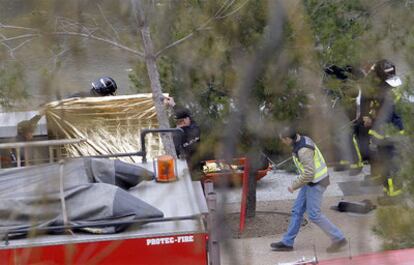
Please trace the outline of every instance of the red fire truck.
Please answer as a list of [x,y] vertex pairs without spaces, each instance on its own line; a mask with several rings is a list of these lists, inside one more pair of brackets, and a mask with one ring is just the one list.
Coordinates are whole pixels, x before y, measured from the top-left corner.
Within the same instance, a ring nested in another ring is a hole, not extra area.
[[[219,253],[217,241],[211,231],[215,221],[213,216],[215,197],[211,183],[207,183],[204,191],[199,181],[192,181],[185,161],[176,159],[176,180],[170,182],[144,181],[127,191],[147,203],[156,207],[164,213],[164,217],[147,220],[139,220],[129,221],[130,227],[123,232],[103,235],[70,232],[77,227],[62,227],[68,232],[57,235],[42,233],[42,229],[38,228],[36,236],[28,236],[21,238],[8,238],[7,233],[0,243],[0,264],[125,264],[187,264],[192,265],[219,264]],[[154,171],[155,161],[145,161],[145,143],[139,152],[132,154],[121,154],[121,156],[136,155],[143,155],[143,161],[139,165],[149,170]],[[141,135],[141,139],[144,139],[146,133],[153,133],[145,130]],[[106,225],[97,222],[96,227]],[[1,169],[5,170],[16,170],[14,169]]]

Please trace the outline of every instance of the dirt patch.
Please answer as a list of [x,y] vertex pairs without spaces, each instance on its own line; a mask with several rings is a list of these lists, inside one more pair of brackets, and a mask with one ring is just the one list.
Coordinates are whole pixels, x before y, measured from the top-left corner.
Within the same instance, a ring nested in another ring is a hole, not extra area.
[[[239,231],[240,213],[229,213],[224,216],[224,231],[226,231],[229,237],[236,238],[248,238],[269,236],[279,234],[283,234],[287,230],[290,218],[290,214],[289,213],[273,211],[256,211],[256,216],[252,218],[246,218],[246,222],[244,230],[240,236]],[[305,218],[301,226],[305,226],[308,222]]]

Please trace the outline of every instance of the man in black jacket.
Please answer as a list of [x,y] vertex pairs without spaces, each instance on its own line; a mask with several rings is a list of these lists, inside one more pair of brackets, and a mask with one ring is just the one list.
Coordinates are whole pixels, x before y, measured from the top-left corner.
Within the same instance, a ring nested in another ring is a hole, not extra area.
[[173,139],[176,151],[178,157],[186,159],[190,170],[198,168],[199,162],[195,155],[196,155],[197,151],[200,141],[200,129],[196,122],[192,119],[190,110],[186,108],[177,106],[174,101],[173,97],[165,97],[164,100],[164,104],[168,106],[172,107],[175,123],[177,128],[181,129],[181,131],[173,134]]
[[174,117],[176,122],[176,126],[182,130],[182,133],[178,133],[174,134],[174,142],[177,154],[180,157],[184,157],[188,159],[192,157],[196,153],[200,140],[200,130],[196,122],[192,120],[191,115],[189,110],[185,108],[175,108],[174,111],[175,112]]

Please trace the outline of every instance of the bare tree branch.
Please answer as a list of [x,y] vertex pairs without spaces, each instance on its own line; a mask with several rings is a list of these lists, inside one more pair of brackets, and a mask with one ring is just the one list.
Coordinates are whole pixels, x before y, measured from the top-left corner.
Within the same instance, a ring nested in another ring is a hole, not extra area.
[[0,42],[5,48],[6,46],[7,51],[8,49],[11,56],[14,60],[15,57],[14,56],[12,47],[10,47],[7,43],[3,41],[5,39],[7,39],[6,35],[5,37],[0,31],[0,38],[4,39],[1,42],[0,40]]
[[118,33],[111,23],[109,21],[105,15],[100,5],[99,4],[97,5],[100,12],[105,22],[111,29],[115,34],[117,40],[120,40],[119,34]]
[[[3,38],[2,42],[17,40],[25,38],[31,38],[40,37],[40,34],[22,34],[24,35],[19,35],[14,37],[10,37]],[[4,37],[4,35],[2,36]]]
[[194,34],[202,30],[204,30],[204,28],[199,28],[182,38],[170,44],[159,51],[155,54],[156,59],[157,58],[165,51],[175,46],[176,46],[181,43],[194,36]]
[[78,22],[67,18],[61,17],[57,19],[57,28],[59,28],[64,31],[71,31],[82,32],[86,33],[91,34],[101,29],[98,28],[100,27],[88,27]]
[[1,44],[6,47],[6,48],[9,52],[10,56],[14,59],[15,59],[15,54],[14,56],[13,48],[6,44],[7,43],[1,42],[0,43]]
[[29,39],[28,39],[20,43],[20,44],[13,48],[13,52],[14,51],[22,47],[33,40],[35,39],[33,38]]
[[60,52],[56,53],[51,49],[49,49],[53,56],[51,59],[53,60],[53,69],[56,69],[58,65],[58,63],[60,59],[60,57],[70,50],[71,49],[62,49]]
[[247,4],[250,0],[247,0],[244,2],[238,7],[226,14],[221,16],[217,17],[217,19],[223,19],[232,15],[236,13]]
[[[0,42],[3,46],[7,48],[11,57],[15,60],[15,51],[22,47],[26,44],[31,41],[35,38],[40,36],[40,34],[25,34],[13,37],[8,37],[1,33],[0,34]],[[14,46],[9,44],[9,43],[21,39],[26,39],[18,44],[17,46],[13,47]],[[14,29],[16,28],[21,29],[20,27],[8,26],[6,27],[10,29]]]
[[235,0],[228,0],[227,3],[223,4],[217,11],[214,16],[214,17],[221,16],[219,15],[223,13],[234,4]]
[[[31,33],[23,34],[12,37],[8,37],[0,32],[0,43],[8,49],[13,58],[14,56],[14,51],[22,47],[29,42],[34,39],[45,35],[68,36],[76,36],[90,39],[106,43],[143,58],[144,54],[143,52],[132,48],[122,44],[115,40],[112,40],[108,38],[95,35],[94,34],[101,29],[97,28],[91,28],[69,19],[63,18],[57,18],[56,22],[57,26],[55,31],[50,33],[40,33],[40,31],[36,29],[10,25],[5,25],[0,22],[0,29],[7,29],[24,30],[35,31],[38,33]],[[20,40],[22,39],[27,39],[20,43],[15,47],[14,47],[7,42]],[[114,28],[110,25],[108,21],[105,19],[112,29],[116,32]],[[118,34],[116,33],[117,38],[119,38]],[[80,32],[76,31],[80,29]]]
[[79,32],[63,31],[57,31],[52,33],[52,35],[58,35],[65,36],[63,35],[72,36],[77,36],[95,40],[103,42],[119,48],[139,56],[143,58],[144,57],[144,53],[140,51],[131,48],[115,41],[93,35],[94,31],[90,34],[83,33]]
[[249,0],[247,0],[234,10],[229,13],[224,15],[223,13],[227,10],[232,6],[234,5],[235,0],[230,0],[225,3],[225,4],[221,6],[214,16],[209,18],[203,23],[195,29],[192,32],[178,40],[177,40],[170,44],[166,46],[157,52],[155,54],[156,58],[160,56],[162,53],[166,51],[189,39],[195,35],[195,33],[205,29],[212,21],[221,19],[225,18],[234,14],[242,8]]
[[38,31],[38,30],[34,28],[30,28],[17,26],[7,25],[0,23],[0,28],[7,29],[14,29],[25,30]]

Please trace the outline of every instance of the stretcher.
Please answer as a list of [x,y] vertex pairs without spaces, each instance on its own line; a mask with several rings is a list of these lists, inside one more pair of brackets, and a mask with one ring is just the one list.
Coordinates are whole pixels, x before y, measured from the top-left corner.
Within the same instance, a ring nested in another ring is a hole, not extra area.
[[[0,258],[1,264],[23,265],[28,264],[136,264],[154,265],[170,264],[172,260],[177,264],[200,265],[207,265],[209,260],[207,247],[211,230],[207,227],[209,212],[206,199],[200,182],[192,180],[185,160],[176,160],[176,180],[171,182],[145,181],[128,190],[129,193],[149,204],[155,206],[164,213],[164,217],[156,219],[125,221],[125,225],[129,225],[128,229],[120,233],[108,234],[93,234],[79,233],[76,225],[57,227],[52,227],[55,231],[60,229],[66,233],[55,235],[49,234],[46,229],[37,228],[33,231],[29,231],[28,236],[23,238],[9,237],[9,232],[0,240]],[[154,170],[154,162],[146,159],[146,151],[144,138],[147,133],[171,131],[175,129],[159,129],[141,131],[142,145],[140,152],[120,154],[125,156],[138,155],[142,156],[142,161],[136,164],[149,170]],[[98,230],[106,225],[113,225],[109,219],[108,223],[97,222],[92,229]],[[109,155],[104,157],[110,157],[115,155]],[[11,229],[10,235],[14,234]],[[97,200],[106,198],[95,198]]]
[[[142,182],[128,192],[152,205],[156,205],[164,214],[164,218],[149,223],[133,225],[122,233],[101,235],[78,233],[68,233],[60,235],[43,234],[17,239],[10,239],[4,238],[0,243],[0,258],[1,264],[146,264],[170,264],[172,259],[177,264],[207,264],[207,246],[208,234],[204,219],[208,211],[200,181],[193,182],[188,172],[186,161],[177,160],[178,181],[162,183],[154,181]],[[141,166],[152,169],[152,162],[141,163]]]
[[[241,157],[239,158],[235,158],[229,163],[223,160],[210,160],[204,161],[202,181],[210,180],[215,183],[219,183],[221,181],[226,181],[233,185],[240,186],[243,182],[243,176],[245,168],[247,168],[246,164],[248,161],[246,157]],[[270,164],[268,164],[267,168],[263,169],[257,170],[255,175],[256,181],[257,181],[264,177],[272,168]]]

